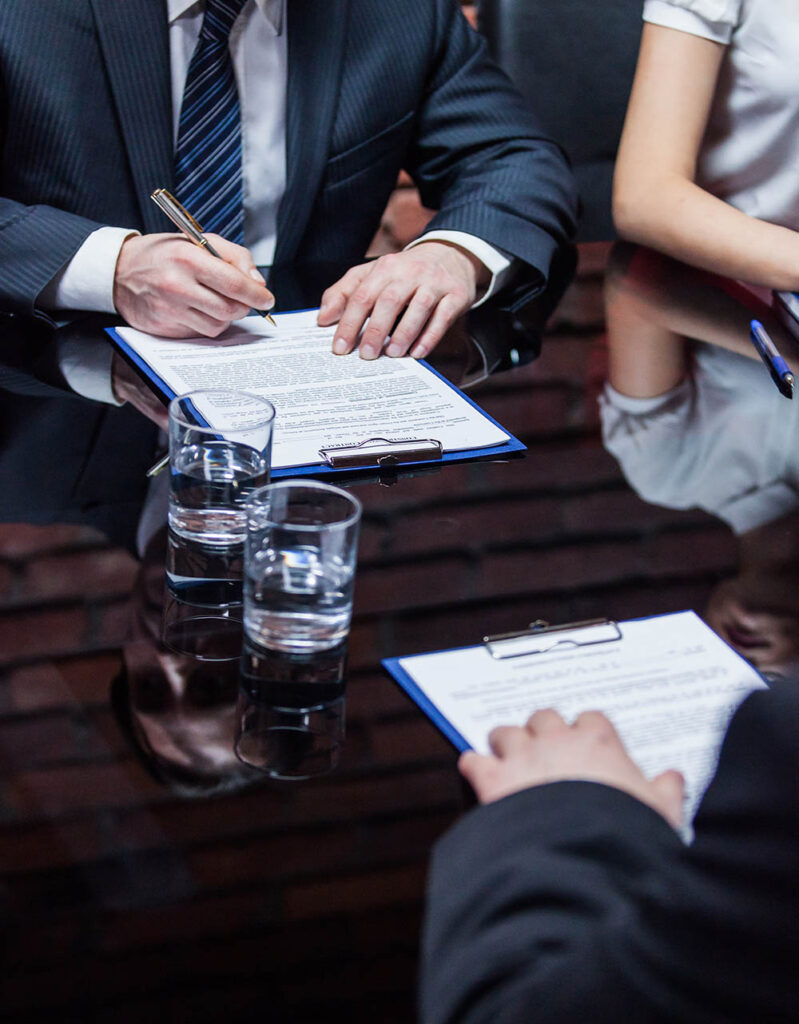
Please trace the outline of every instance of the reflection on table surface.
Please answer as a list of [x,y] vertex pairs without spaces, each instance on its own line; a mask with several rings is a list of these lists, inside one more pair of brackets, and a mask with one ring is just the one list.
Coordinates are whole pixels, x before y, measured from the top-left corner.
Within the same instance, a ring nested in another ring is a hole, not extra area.
[[[455,752],[380,669],[380,658],[466,644],[542,619],[557,623],[605,615],[620,619],[693,607],[760,668],[788,673],[797,658],[795,405],[780,396],[746,339],[753,307],[788,358],[790,343],[758,298],[645,253],[618,248],[604,274],[606,251],[584,250],[582,272],[548,329],[540,359],[517,326],[503,336],[488,313],[480,327],[506,356],[471,389],[472,398],[529,447],[523,460],[466,463],[380,480],[361,474],[348,482],[365,506],[349,646],[303,662],[243,647],[234,608],[177,608],[163,586],[163,514],[143,479],[157,439],[140,414],[63,394],[45,340],[5,345],[0,507],[0,760],[3,821],[0,828],[7,982],[3,1005],[12,1019],[217,1020],[224,1016],[302,1021],[339,1009],[355,1022],[413,1020],[416,952],[427,860],[432,843],[470,802],[455,770]],[[468,330],[447,341],[436,358],[445,375],[460,380],[474,353]],[[599,298],[605,276],[607,324]]]

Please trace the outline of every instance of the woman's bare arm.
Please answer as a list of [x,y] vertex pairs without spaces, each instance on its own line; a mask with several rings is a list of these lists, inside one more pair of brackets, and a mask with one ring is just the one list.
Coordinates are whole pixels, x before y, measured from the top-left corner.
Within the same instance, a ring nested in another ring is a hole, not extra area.
[[680,31],[647,23],[644,28],[639,59],[616,165],[613,202],[614,221],[621,236],[659,250],[695,266],[744,281],[780,290],[799,290],[799,233],[746,215],[695,184],[697,158],[705,131],[724,51],[723,45]]

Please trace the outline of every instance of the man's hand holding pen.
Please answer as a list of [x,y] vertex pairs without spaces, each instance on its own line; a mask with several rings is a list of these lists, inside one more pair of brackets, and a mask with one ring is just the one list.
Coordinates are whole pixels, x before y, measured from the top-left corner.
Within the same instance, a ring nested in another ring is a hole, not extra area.
[[236,319],[246,316],[251,309],[266,310],[272,307],[274,300],[247,249],[212,234],[207,237],[222,259],[217,259],[181,235],[166,233],[130,236],[123,244],[117,263],[114,282],[114,303],[118,312],[130,325],[146,332],[172,338],[196,336],[217,337]]

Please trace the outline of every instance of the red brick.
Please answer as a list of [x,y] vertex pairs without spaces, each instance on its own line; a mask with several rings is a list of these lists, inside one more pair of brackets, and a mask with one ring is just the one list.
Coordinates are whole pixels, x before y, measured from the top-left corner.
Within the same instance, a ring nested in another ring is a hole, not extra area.
[[726,525],[717,522],[716,528],[665,533],[656,539],[653,555],[648,570],[652,577],[682,574],[694,574],[705,571],[731,572],[738,563],[738,546],[734,536]]
[[19,589],[19,573],[4,565],[0,565],[0,607],[15,600]]
[[21,770],[56,764],[62,761],[107,756],[109,752],[108,744],[88,723],[73,716],[60,714],[21,720],[0,719],[0,766],[7,772],[12,769]]
[[0,524],[0,555],[17,559],[55,550],[78,547],[106,546],[107,541],[101,532],[91,527],[80,525],[59,525],[37,526],[30,524]]
[[562,432],[569,427],[575,425],[575,408],[569,388],[562,386],[546,386],[526,388],[515,391],[507,390],[499,394],[475,392],[473,396],[478,405],[501,424],[504,429],[525,442],[527,438]]
[[678,524],[708,522],[707,514],[697,510],[670,509],[644,501],[627,488],[598,491],[592,494],[575,495],[563,501],[562,507],[566,528],[571,533],[615,533]]
[[166,791],[157,783],[136,763],[131,761],[69,765],[53,769],[32,770],[18,774],[7,782],[5,789],[5,800],[8,811],[18,819],[34,819],[42,817],[55,817],[107,807],[124,807],[140,805],[149,800],[165,799]]
[[443,550],[476,550],[512,539],[530,540],[556,534],[562,530],[561,504],[556,498],[509,497],[501,501],[474,501],[470,504],[451,507],[445,505],[438,510],[424,509],[401,516],[390,531],[391,544],[386,546],[386,554],[399,555],[415,555]]
[[530,448],[524,459],[505,464],[483,463],[482,470],[481,487],[497,494],[513,490],[531,489],[540,492],[577,493],[615,481],[624,480],[618,464],[596,438],[587,438],[577,443],[573,440],[566,442],[552,439],[528,440]]
[[299,920],[326,915],[354,913],[364,909],[420,900],[423,895],[426,876],[426,864],[371,873],[360,873],[346,879],[337,878],[326,881],[317,880],[288,886],[285,895],[285,915],[287,920]]
[[516,592],[543,592],[606,584],[640,574],[643,570],[642,554],[637,547],[623,542],[601,541],[578,545],[570,545],[532,550],[495,553],[487,555],[481,566],[480,594],[510,594]]
[[593,348],[597,343],[594,335],[575,335],[565,332],[547,336],[543,344],[540,357],[523,366],[493,376],[481,386],[491,393],[519,388],[524,385],[532,387],[537,385],[568,382],[576,387],[583,387],[586,364]]
[[[438,612],[434,611],[419,615],[410,614],[399,618],[394,627],[392,653],[401,656],[433,650],[475,645],[481,643],[482,637],[525,628],[529,623],[541,619],[554,623],[569,621],[574,618],[572,601],[550,594],[545,596],[519,594],[503,601],[495,600],[470,606],[449,608]],[[414,706],[406,695],[407,706]]]
[[370,730],[372,757],[376,764],[388,764],[398,767],[415,762],[423,763],[441,761],[451,768],[456,755],[452,746],[426,716],[419,713],[410,718],[399,721],[382,723],[373,726]]
[[87,609],[81,606],[11,613],[0,616],[0,665],[31,657],[49,657],[53,655],[78,651],[90,645],[88,631],[89,620]]
[[15,601],[51,600],[69,598],[84,600],[103,595],[129,595],[137,570],[137,564],[131,556],[120,549],[107,548],[103,550],[80,552],[39,558],[27,564],[15,597]]
[[356,578],[354,603],[358,612],[371,614],[409,607],[427,606],[457,600],[469,596],[473,589],[474,567],[468,558],[453,556],[418,563],[410,562],[380,566],[374,565],[360,566]]

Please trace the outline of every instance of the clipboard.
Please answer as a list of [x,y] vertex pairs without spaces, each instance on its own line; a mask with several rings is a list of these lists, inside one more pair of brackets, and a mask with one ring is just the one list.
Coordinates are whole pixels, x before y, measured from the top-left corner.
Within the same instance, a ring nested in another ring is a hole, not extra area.
[[[516,632],[485,636],[476,645],[382,660],[385,670],[459,752],[483,746],[489,729],[498,724],[522,724],[537,707],[561,706],[566,719],[580,711],[596,709],[620,715],[623,722],[648,713],[646,703],[658,710],[647,730],[651,735],[658,731],[660,717],[674,731],[673,716],[686,715],[691,728],[700,728],[700,719],[726,714],[727,703],[738,703],[747,692],[768,686],[762,675],[691,610],[618,622],[605,618],[553,625],[538,621]],[[702,711],[694,723],[689,714],[701,707]],[[720,734],[711,730],[714,742],[720,742]]]
[[[372,436],[319,449],[319,461],[301,465],[273,468],[271,475],[272,479],[357,473],[378,470],[382,471],[427,464],[432,465],[488,459],[500,460],[509,455],[517,455],[527,450],[526,445],[507,431],[469,396],[446,378],[425,360],[418,360],[422,365],[490,423],[507,435],[508,440],[499,444],[476,448],[445,450],[439,440],[433,437],[409,437],[397,438]],[[115,347],[161,401],[166,404],[176,396],[175,392],[153,368],[112,326],[105,329]]]
[[[552,653],[559,649],[591,647],[598,644],[620,641],[623,637],[617,621],[605,617],[562,624],[551,625],[544,620],[536,620],[523,629],[507,633],[484,636],[475,649],[483,648],[493,660],[499,661]],[[472,749],[471,745],[451,721],[428,696],[402,664],[403,658],[393,657],[381,660],[382,665],[398,685],[420,708],[460,753]],[[449,649],[468,651],[470,648]]]

